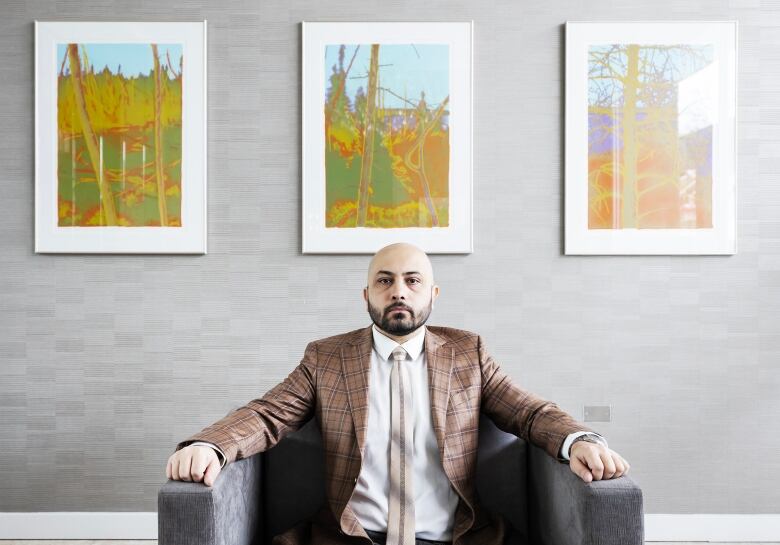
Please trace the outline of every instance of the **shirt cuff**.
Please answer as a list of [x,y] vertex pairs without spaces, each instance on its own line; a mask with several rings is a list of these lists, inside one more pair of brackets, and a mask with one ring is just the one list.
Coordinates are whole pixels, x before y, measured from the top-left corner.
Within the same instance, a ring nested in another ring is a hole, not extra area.
[[200,441],[196,441],[187,446],[206,446],[210,447],[215,450],[218,456],[219,460],[221,464],[221,468],[225,468],[224,467],[226,463],[226,458],[224,454],[219,447],[214,444],[207,442]]
[[608,444],[605,438],[599,434],[591,432],[584,431],[580,431],[568,435],[563,444],[561,450],[562,450],[561,455],[565,460],[570,460],[570,450],[571,446],[576,438],[585,435],[591,435],[595,437],[600,439],[605,447],[608,447]]

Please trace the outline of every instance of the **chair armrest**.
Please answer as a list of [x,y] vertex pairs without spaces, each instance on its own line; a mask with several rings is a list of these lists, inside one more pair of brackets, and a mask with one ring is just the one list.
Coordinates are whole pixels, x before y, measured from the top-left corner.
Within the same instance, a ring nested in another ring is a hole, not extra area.
[[262,535],[261,472],[261,455],[259,454],[226,465],[221,471],[212,488],[200,483],[168,480],[160,489],[158,495],[158,545],[251,545],[257,536]]
[[641,488],[627,475],[612,479],[604,479],[587,483],[571,471],[568,462],[560,462],[538,447],[529,445],[529,526],[533,541],[543,545],[644,545],[644,529],[643,500]]

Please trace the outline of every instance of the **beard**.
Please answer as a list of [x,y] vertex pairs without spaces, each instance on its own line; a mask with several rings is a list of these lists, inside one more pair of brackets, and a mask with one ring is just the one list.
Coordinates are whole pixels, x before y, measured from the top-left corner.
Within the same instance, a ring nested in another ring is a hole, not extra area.
[[[417,315],[409,306],[402,303],[394,303],[390,305],[382,311],[368,302],[368,312],[374,324],[387,333],[398,336],[403,336],[413,332],[426,323],[432,311],[432,297],[427,306],[422,308]],[[407,312],[391,309],[395,306],[402,306]]]

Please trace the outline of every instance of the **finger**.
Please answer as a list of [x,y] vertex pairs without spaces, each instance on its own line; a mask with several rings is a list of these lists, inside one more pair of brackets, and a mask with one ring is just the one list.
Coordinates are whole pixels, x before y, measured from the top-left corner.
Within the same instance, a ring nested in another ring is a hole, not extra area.
[[192,460],[192,455],[184,455],[180,461],[178,473],[181,479],[185,481],[191,481],[190,472],[190,468]]
[[609,451],[604,450],[600,450],[598,454],[603,464],[604,468],[603,479],[611,479],[614,475],[616,471],[615,463],[614,463],[612,455]]
[[204,482],[207,486],[212,487],[217,477],[221,470],[220,463],[217,457],[215,456],[208,465],[205,473]]
[[166,478],[170,479],[171,475],[171,460],[170,456],[167,462],[165,472]]
[[613,477],[618,477],[624,474],[625,470],[625,465],[624,465],[622,457],[614,453],[613,458],[616,470]]
[[604,466],[603,462],[596,449],[588,449],[585,455],[585,461],[591,471],[594,480],[600,480],[603,478],[604,470]]
[[174,455],[171,460],[171,479],[176,480],[180,480],[178,471],[179,461],[179,457],[178,455]]
[[570,460],[570,466],[571,470],[581,478],[584,482],[589,483],[592,481],[592,475],[589,468],[576,456]]
[[209,461],[208,457],[204,456],[202,452],[197,451],[192,456],[192,464],[190,467],[190,476],[193,482],[200,483],[203,479],[203,475],[206,471],[206,466],[208,465]]

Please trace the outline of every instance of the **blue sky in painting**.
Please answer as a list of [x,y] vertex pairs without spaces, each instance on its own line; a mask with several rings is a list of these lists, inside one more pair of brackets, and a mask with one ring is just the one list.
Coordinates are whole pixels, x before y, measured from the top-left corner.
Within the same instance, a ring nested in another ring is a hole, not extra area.
[[[449,94],[449,46],[445,44],[393,44],[380,46],[379,53],[380,74],[379,79],[380,86],[416,104],[419,100],[421,92],[425,92],[426,101],[429,108],[438,106]],[[361,44],[346,82],[346,94],[353,102],[359,86],[366,90],[370,60],[371,44]],[[325,46],[325,67],[326,89],[334,65],[338,66],[339,43]],[[384,92],[384,107],[393,108],[412,107],[401,99],[388,92]],[[345,70],[355,53],[357,45],[346,45],[344,60]]]
[[[102,71],[106,65],[111,72],[116,74],[120,64],[122,74],[126,77],[134,77],[140,74],[147,75],[153,68],[153,58],[150,44],[124,43],[115,44],[80,44],[80,48],[84,45],[90,63],[94,66],[96,72]],[[182,53],[182,44],[157,44],[161,62],[163,65],[167,64],[166,54],[169,54],[174,70],[179,70]],[[67,44],[58,44],[57,48],[58,62],[58,69],[66,53]]]

